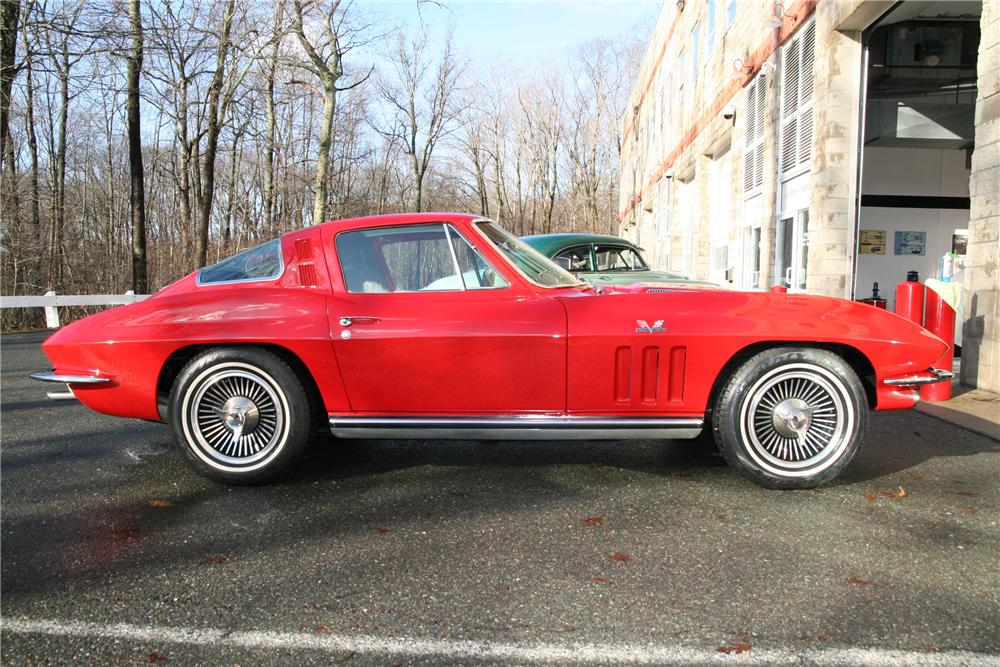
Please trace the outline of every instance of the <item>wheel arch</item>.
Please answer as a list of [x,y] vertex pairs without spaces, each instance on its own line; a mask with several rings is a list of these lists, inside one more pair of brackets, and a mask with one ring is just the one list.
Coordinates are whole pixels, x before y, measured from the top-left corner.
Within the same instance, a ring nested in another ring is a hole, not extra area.
[[706,415],[710,415],[719,394],[722,390],[728,377],[744,362],[757,354],[766,350],[778,348],[803,348],[829,351],[841,357],[855,372],[864,389],[869,408],[874,409],[877,402],[875,384],[875,372],[871,361],[857,348],[844,344],[809,341],[767,341],[747,345],[733,354],[716,376],[711,389],[706,407]]
[[170,394],[174,384],[181,371],[188,362],[204,352],[215,349],[259,349],[271,352],[288,364],[302,383],[310,402],[310,408],[314,415],[314,424],[321,426],[326,424],[326,413],[323,406],[322,394],[310,370],[297,354],[288,348],[274,343],[254,342],[226,343],[196,344],[184,346],[171,353],[161,367],[157,381],[157,406],[161,421],[167,421]]

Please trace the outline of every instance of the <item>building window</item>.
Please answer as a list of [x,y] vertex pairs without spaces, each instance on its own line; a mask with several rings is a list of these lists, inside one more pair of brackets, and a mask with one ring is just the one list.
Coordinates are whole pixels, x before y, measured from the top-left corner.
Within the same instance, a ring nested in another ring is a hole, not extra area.
[[709,0],[708,7],[707,22],[708,26],[707,47],[709,56],[714,55],[716,30],[716,0]]
[[665,108],[665,112],[662,119],[663,127],[663,136],[668,136],[667,128],[669,127],[669,122],[673,114],[673,76],[671,72],[667,77],[665,88],[664,88],[666,97]]
[[781,96],[779,171],[783,174],[807,168],[811,156],[813,132],[813,100],[815,45],[815,22],[811,21],[781,50],[781,68],[780,72]]
[[691,67],[691,76],[692,84],[697,81],[698,71],[697,73],[699,54],[699,38],[700,28],[696,26],[693,31]]
[[687,57],[687,53],[683,52],[679,58],[678,83],[678,92],[679,108],[678,117],[683,123],[685,108],[685,94],[684,96],[685,81],[687,73],[686,67]]
[[766,80],[760,77],[755,77],[752,84],[747,88],[745,103],[746,115],[743,184],[743,191],[750,194],[763,185],[764,134],[767,123],[765,99],[766,89]]
[[[660,146],[662,133],[663,105],[664,100],[662,95],[655,95],[653,130],[653,147],[654,151],[658,151]],[[660,73],[658,72],[653,89],[655,91],[659,89],[659,85],[661,81]]]

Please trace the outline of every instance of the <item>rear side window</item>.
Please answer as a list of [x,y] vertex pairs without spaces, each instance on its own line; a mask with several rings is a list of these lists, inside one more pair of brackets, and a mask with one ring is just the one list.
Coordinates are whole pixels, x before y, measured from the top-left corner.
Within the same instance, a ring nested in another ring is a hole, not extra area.
[[215,264],[201,269],[197,275],[197,283],[201,285],[270,280],[277,279],[284,270],[280,239],[275,239],[257,247],[249,249]]
[[585,246],[580,246],[562,251],[553,258],[555,262],[565,269],[573,272],[582,271],[593,271],[589,247]]
[[639,253],[630,247],[614,246],[597,246],[596,251],[598,271],[635,271],[648,270]]
[[357,293],[444,291],[490,288],[506,285],[498,275],[453,227],[441,223],[400,227],[377,228],[340,233],[336,240],[338,258],[348,291]]

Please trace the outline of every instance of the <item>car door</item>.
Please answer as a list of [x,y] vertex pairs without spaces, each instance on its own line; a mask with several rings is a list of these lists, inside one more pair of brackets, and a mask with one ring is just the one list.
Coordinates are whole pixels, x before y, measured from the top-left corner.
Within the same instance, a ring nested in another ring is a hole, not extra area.
[[394,413],[398,415],[458,415],[523,413],[560,413],[565,411],[566,343],[566,312],[556,299],[533,293],[501,275],[454,225],[436,223],[370,227],[340,231],[328,246],[332,274],[337,278],[329,310],[334,350],[353,411],[364,413]]

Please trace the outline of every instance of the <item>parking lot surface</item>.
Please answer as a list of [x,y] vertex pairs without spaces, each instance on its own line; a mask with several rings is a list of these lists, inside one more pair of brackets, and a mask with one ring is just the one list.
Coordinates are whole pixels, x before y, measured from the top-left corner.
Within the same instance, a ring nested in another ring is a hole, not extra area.
[[760,489],[687,442],[516,442],[317,441],[295,472],[268,487],[230,488],[207,482],[192,471],[164,425],[101,416],[74,402],[49,402],[27,373],[49,367],[38,347],[45,334],[17,334],[2,337],[2,447],[0,451],[2,656],[3,664],[363,664],[608,663],[1000,664],[1000,443],[914,411],[876,414],[857,461],[839,482],[817,491],[779,492]]

